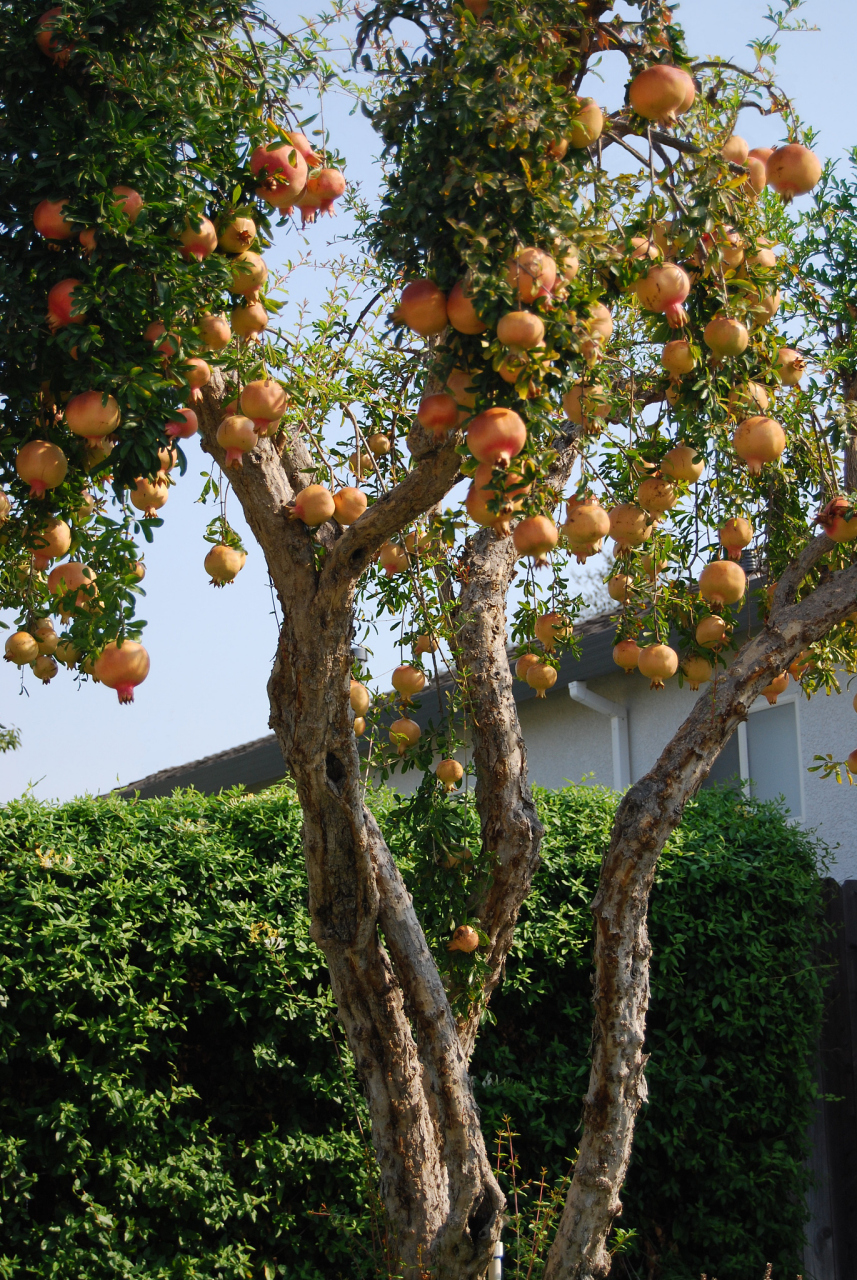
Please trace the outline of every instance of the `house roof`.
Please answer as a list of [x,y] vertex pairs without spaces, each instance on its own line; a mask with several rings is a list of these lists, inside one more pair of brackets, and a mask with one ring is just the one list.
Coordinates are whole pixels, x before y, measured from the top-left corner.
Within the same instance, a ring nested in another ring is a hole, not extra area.
[[[286,775],[283,759],[275,734],[271,734],[225,751],[175,767],[165,769],[117,789],[115,794],[130,799],[136,795],[145,799],[169,795],[177,788],[193,788],[205,794],[213,794],[237,785],[256,792],[283,779]],[[575,635],[579,643],[579,654],[567,652],[560,658],[557,683],[547,694],[548,698],[562,695],[570,681],[584,681],[618,672],[612,658],[617,611],[587,619],[575,627]],[[433,681],[420,698],[420,706],[409,711],[410,716],[424,729],[429,721],[439,719],[438,689]],[[756,627],[758,615],[756,603],[748,592],[749,606],[746,599],[739,616],[738,628]],[[536,691],[520,680],[513,680],[514,702],[521,703],[536,697]],[[439,681],[441,695],[452,684],[453,676],[444,670]],[[392,720],[396,713],[392,710],[387,718]],[[510,666],[515,662],[509,650]]]

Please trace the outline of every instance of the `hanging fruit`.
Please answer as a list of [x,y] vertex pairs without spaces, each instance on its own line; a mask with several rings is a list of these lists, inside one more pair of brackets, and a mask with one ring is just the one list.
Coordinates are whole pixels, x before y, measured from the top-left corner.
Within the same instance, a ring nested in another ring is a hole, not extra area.
[[368,689],[361,683],[352,678],[350,685],[350,705],[353,711],[356,716],[365,717],[369,712],[371,705],[371,698]]
[[20,667],[34,662],[39,655],[39,647],[36,639],[29,633],[23,630],[14,633],[5,640],[5,660]]
[[390,726],[389,733],[391,744],[396,746],[399,757],[404,756],[408,748],[415,746],[421,736],[421,730],[418,724],[408,718],[404,717],[397,720]]
[[93,673],[99,682],[116,691],[120,704],[127,704],[134,701],[134,691],[146,678],[149,672],[150,664],[148,653],[142,645],[126,639],[121,646],[114,642],[108,644],[93,664]]
[[46,239],[61,241],[71,238],[74,232],[73,224],[64,218],[64,211],[69,203],[69,199],[62,199],[55,201],[44,199],[37,205],[33,215],[33,220],[36,231]]
[[746,576],[743,569],[731,560],[717,560],[705,566],[699,577],[699,595],[716,608],[737,603],[743,599],[746,589]]
[[785,432],[779,422],[762,415],[755,415],[744,420],[737,427],[733,435],[733,445],[738,456],[746,462],[750,475],[759,475],[765,464],[777,461],[784,451],[786,446]]
[[669,646],[659,643],[655,643],[640,649],[638,657],[638,669],[643,676],[650,679],[650,689],[661,690],[665,687],[664,682],[676,674],[679,664],[679,656],[676,651]]
[[835,542],[840,543],[850,542],[857,539],[857,514],[852,514],[849,519],[846,514],[854,508],[854,500],[843,496],[838,496],[829,501],[816,518],[824,533]]
[[527,672],[532,665],[537,664],[541,661],[539,655],[531,653],[525,653],[518,658],[515,665],[515,669],[516,677],[522,681],[526,681]]
[[701,620],[696,627],[695,636],[697,643],[702,647],[717,651],[726,642],[730,633],[730,629],[724,619],[717,615],[712,615]]
[[82,303],[74,302],[74,292],[82,285],[82,281],[76,278],[68,278],[54,285],[48,293],[48,305],[47,318],[50,331],[55,333],[62,328],[81,322],[87,317]]
[[334,511],[333,518],[340,526],[347,527],[359,519],[367,507],[367,498],[365,493],[356,487],[343,487],[333,494]]
[[690,278],[683,268],[671,263],[650,267],[646,276],[636,282],[635,289],[641,305],[645,310],[663,314],[671,327],[680,328],[688,323],[687,313],[682,305],[689,295],[691,287]]
[[635,641],[630,639],[626,639],[617,643],[613,648],[612,655],[614,663],[620,667],[628,674],[637,669],[641,650]]
[[431,336],[441,332],[448,324],[447,304],[445,295],[433,281],[422,279],[410,282],[403,291],[400,301],[393,314],[396,323],[403,324],[421,336]]
[[516,525],[512,535],[514,545],[520,557],[530,557],[535,567],[543,567],[548,563],[547,556],[556,547],[559,537],[558,529],[551,518],[541,515],[524,518]]
[[191,438],[198,430],[198,421],[196,413],[190,408],[179,409],[175,419],[166,423],[164,429],[167,436],[172,439],[179,438],[184,439]]
[[471,420],[467,433],[467,445],[477,461],[505,467],[523,449],[527,439],[527,429],[522,419],[511,409],[496,407],[483,411]]
[[216,441],[226,451],[224,465],[227,469],[231,467],[243,467],[243,455],[255,448],[258,442],[258,436],[252,420],[241,415],[234,414],[224,418],[217,430]]
[[695,86],[689,74],[678,67],[666,64],[658,64],[647,68],[636,75],[629,87],[628,94],[630,103],[634,111],[645,119],[666,126],[675,125],[678,115],[689,109],[695,98]]
[[210,576],[212,586],[222,587],[229,583],[233,582],[245,564],[247,557],[245,552],[238,548],[222,544],[216,544],[206,555],[204,561],[204,569]]
[[697,483],[705,468],[705,462],[695,447],[679,443],[667,452],[661,462],[660,467],[661,471],[672,480],[693,484]]
[[535,247],[529,247],[520,250],[507,264],[506,280],[515,291],[520,302],[527,303],[535,302],[538,298],[550,296],[556,280],[557,270],[556,262],[551,255]]
[[551,653],[554,649],[557,643],[566,643],[571,639],[573,632],[573,626],[569,619],[560,613],[553,611],[536,618],[534,626],[535,637],[541,642],[546,652]]
[[735,357],[743,353],[749,344],[749,333],[745,326],[739,321],[719,314],[706,324],[703,334],[704,340],[717,358]]
[[699,655],[688,655],[682,660],[681,667],[689,685],[691,691],[698,691],[701,684],[710,682],[713,672],[712,664],[705,658]]
[[112,395],[106,395],[99,391],[88,391],[72,397],[65,406],[65,414],[67,425],[73,434],[91,440],[96,440],[110,435],[119,427],[121,420],[120,406]]
[[452,939],[446,948],[450,951],[458,950],[468,954],[476,950],[480,944],[479,936],[476,930],[469,926],[464,925],[457,928],[454,933]]
[[16,455],[16,470],[21,479],[30,486],[30,497],[43,498],[47,490],[57,488],[65,480],[68,468],[68,461],[62,450],[57,446],[41,440],[34,440],[23,446]]
[[822,169],[821,162],[811,150],[799,144],[790,143],[773,151],[766,163],[766,178],[769,185],[787,200],[808,193],[820,180]]
[[529,666],[526,673],[526,681],[530,687],[536,691],[536,697],[542,699],[546,698],[546,692],[556,684],[558,677],[557,669],[539,660]]
[[463,778],[464,772],[463,766],[456,759],[444,759],[439,762],[435,769],[435,774],[439,781],[443,784],[444,790],[448,793],[455,789]]
[[134,488],[129,493],[129,498],[133,506],[143,514],[145,518],[154,518],[159,510],[167,503],[169,495],[169,487],[165,479],[159,476],[153,479],[148,477],[137,477]]
[[[728,553],[730,559],[738,561],[744,548],[750,545],[754,535],[752,527],[749,521],[742,517],[734,517],[727,520],[720,528],[718,534],[720,543]],[[855,528],[855,536],[857,536],[857,528]]]
[[779,695],[785,691],[790,682],[790,676],[787,670],[774,678],[761,692],[761,696],[764,696],[771,706],[776,705]]
[[63,519],[56,518],[51,520],[31,536],[27,547],[33,552],[33,565],[38,570],[48,569],[51,561],[67,554],[71,545],[71,529]]
[[634,504],[621,504],[609,510],[609,532],[615,543],[617,551],[623,551],[641,545],[651,537],[653,526],[646,512]]
[[394,689],[399,693],[402,707],[408,706],[413,697],[417,696],[423,689],[426,683],[426,678],[423,672],[418,668],[406,664],[399,666],[394,670],[391,681]]
[[455,330],[463,334],[476,335],[485,332],[487,327],[477,313],[469,293],[469,283],[466,278],[455,283],[446,300],[446,309],[449,322]]

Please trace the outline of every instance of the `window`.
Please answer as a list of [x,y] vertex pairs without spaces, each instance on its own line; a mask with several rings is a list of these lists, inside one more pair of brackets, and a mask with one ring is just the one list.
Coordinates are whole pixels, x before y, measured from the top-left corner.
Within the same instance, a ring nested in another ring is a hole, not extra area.
[[782,797],[792,817],[798,820],[803,819],[803,773],[800,746],[799,710],[796,698],[781,699],[772,708],[761,698],[751,709],[746,724],[741,724],[721,753],[704,786],[719,785],[740,778],[749,783],[751,794],[762,801],[772,800]]

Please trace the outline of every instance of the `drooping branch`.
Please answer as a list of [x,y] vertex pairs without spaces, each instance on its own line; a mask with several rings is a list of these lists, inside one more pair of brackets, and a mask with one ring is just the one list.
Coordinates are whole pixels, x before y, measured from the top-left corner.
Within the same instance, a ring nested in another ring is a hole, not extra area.
[[[649,992],[648,901],[660,852],[679,822],[687,802],[699,788],[722,749],[763,688],[803,650],[844,619],[857,605],[857,565],[832,575],[799,602],[781,606],[760,634],[749,640],[711,692],[702,695],[651,771],[628,791],[619,807],[592,908],[596,923],[594,1052],[588,1091],[584,1103],[584,1130],[578,1159],[560,1226],[548,1259],[544,1280],[602,1280],[611,1268],[605,1243],[615,1217],[621,1212],[620,1194],[629,1161],[636,1115],[646,1096],[643,1049]],[[816,553],[811,542],[801,558],[805,563]],[[788,580],[800,580],[801,569],[795,566]]]

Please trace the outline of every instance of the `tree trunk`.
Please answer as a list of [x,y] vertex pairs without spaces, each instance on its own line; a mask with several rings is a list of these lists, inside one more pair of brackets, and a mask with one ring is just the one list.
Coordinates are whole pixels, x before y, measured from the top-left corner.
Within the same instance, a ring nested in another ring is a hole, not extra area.
[[[308,531],[288,514],[293,495],[308,482],[300,441],[292,441],[281,455],[273,442],[263,439],[232,475],[233,486],[266,559],[284,614],[270,690],[271,720],[301,803],[313,938],[325,954],[340,1017],[367,1096],[385,1206],[405,1280],[420,1280],[425,1273],[476,1280],[485,1274],[500,1227],[504,1200],[490,1167],[455,1022],[436,967],[392,856],[362,799],[361,776],[349,700],[354,583],[382,542],[446,492],[459,468],[454,439],[441,448],[429,440],[420,466],[346,533],[329,526],[314,534],[322,548],[321,569]],[[204,447],[222,464],[223,455],[215,440],[219,399],[210,394],[201,413]]]
[[619,1197],[630,1157],[636,1115],[646,1096],[644,1041],[649,989],[648,901],[660,852],[722,748],[764,687],[804,649],[844,618],[857,606],[857,565],[832,576],[797,605],[791,601],[810,568],[835,545],[823,535],[810,543],[801,557],[780,579],[770,620],[763,631],[747,643],[724,675],[719,676],[711,692],[703,694],[652,770],[629,791],[620,803],[592,908],[596,923],[593,1062],[584,1107],[584,1130],[578,1158],[560,1226],[548,1259],[544,1280],[600,1280],[611,1270],[606,1238],[621,1207]]

